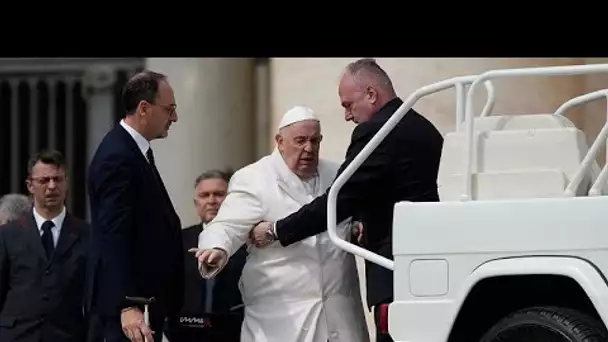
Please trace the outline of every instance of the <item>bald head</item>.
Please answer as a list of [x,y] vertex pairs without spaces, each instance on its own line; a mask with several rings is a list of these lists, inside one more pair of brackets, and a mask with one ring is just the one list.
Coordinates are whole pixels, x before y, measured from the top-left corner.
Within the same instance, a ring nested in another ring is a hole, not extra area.
[[344,72],[352,77],[353,77],[355,82],[362,87],[372,86],[382,91],[390,94],[394,96],[395,93],[392,82],[387,74],[377,63],[374,59],[368,58],[364,58],[348,64]]
[[345,120],[359,123],[367,121],[387,103],[396,97],[396,94],[392,82],[386,72],[378,65],[374,59],[364,58],[348,64],[341,78],[338,91],[342,106],[345,110]]

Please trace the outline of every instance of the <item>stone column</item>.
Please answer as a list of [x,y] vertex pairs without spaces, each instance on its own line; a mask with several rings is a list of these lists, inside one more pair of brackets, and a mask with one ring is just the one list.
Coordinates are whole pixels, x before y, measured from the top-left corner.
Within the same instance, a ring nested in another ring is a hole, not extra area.
[[176,96],[178,120],[171,128],[166,139],[152,142],[158,167],[167,189],[184,227],[199,222],[193,206],[194,184],[195,178],[202,172],[208,169],[229,167],[235,169],[239,168],[253,161],[254,152],[253,89],[253,68],[252,60],[243,58],[147,58],[146,67],[151,70],[166,74]]

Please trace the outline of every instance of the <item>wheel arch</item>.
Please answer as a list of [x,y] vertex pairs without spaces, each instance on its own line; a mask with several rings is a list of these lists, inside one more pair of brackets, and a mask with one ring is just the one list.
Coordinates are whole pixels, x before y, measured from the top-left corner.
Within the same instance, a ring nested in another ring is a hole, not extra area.
[[[459,303],[447,341],[460,341],[463,337],[470,338],[476,337],[503,316],[513,311],[529,305],[544,304],[558,304],[584,311],[604,322],[608,321],[608,303],[601,298],[608,296],[608,282],[600,270],[586,259],[568,256],[525,256],[494,259],[481,264],[470,274],[457,296]],[[482,315],[476,314],[479,310],[484,310]],[[472,327],[481,331],[471,331]],[[569,294],[563,297],[563,291]]]

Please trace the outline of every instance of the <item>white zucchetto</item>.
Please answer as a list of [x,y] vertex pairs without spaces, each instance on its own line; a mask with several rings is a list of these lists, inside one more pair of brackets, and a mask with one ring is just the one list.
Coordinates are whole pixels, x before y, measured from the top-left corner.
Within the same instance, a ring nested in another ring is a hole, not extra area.
[[278,129],[288,126],[294,123],[302,121],[311,120],[319,121],[315,114],[313,110],[307,107],[301,106],[296,106],[291,109],[285,113],[279,125]]

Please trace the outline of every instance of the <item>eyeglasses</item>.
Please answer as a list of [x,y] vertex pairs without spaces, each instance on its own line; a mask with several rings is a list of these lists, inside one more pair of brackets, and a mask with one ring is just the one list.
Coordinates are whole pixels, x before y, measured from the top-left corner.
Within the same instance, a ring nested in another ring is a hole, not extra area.
[[141,100],[151,106],[156,106],[160,107],[166,111],[169,115],[169,116],[173,116],[175,114],[177,105],[175,104],[166,105],[154,103],[145,100]]
[[171,116],[173,116],[175,113],[176,109],[176,105],[169,105],[153,104],[162,108]]
[[45,185],[49,184],[51,180],[55,183],[62,183],[68,178],[64,175],[59,175],[59,176],[39,177],[31,177],[30,179],[36,182],[41,185]]

